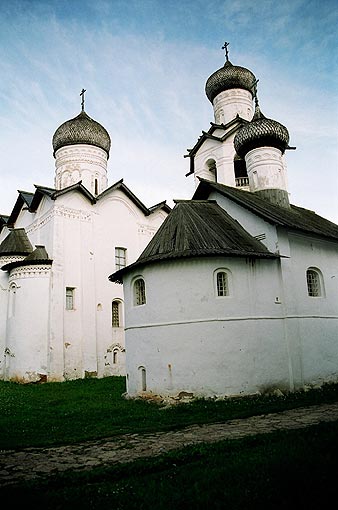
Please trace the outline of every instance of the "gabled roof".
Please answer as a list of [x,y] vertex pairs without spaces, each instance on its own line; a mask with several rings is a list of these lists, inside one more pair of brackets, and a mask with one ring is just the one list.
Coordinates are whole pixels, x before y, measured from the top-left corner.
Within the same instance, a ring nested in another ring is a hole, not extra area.
[[168,213],[172,210],[166,203],[166,201],[163,201],[149,208],[146,207],[132,192],[128,187],[124,184],[123,179],[121,179],[105,190],[96,198],[99,200],[108,194],[113,190],[117,189],[122,191],[147,217],[154,212],[159,209],[163,209],[163,210]]
[[31,253],[33,249],[31,244],[28,238],[24,228],[20,228],[11,230],[10,232],[0,245],[0,256],[9,255],[27,255]]
[[65,188],[58,190],[51,188],[35,185],[36,191],[31,206],[31,210],[35,210],[39,204],[43,195],[47,196],[54,200],[60,196],[66,194],[75,190],[78,191],[88,199],[92,204],[96,202],[96,198],[89,192],[85,186],[83,186],[81,179],[80,181]]
[[46,196],[54,200],[63,195],[75,190],[79,192],[93,204],[94,204],[111,191],[115,189],[120,189],[147,217],[159,209],[161,209],[168,214],[172,209],[163,201],[149,208],[146,207],[131,191],[123,182],[123,178],[105,190],[98,196],[94,197],[82,183],[82,181],[78,182],[60,190],[53,188],[38,185],[34,185],[36,189],[35,193],[20,191],[15,205],[10,216],[2,216],[3,219],[2,225],[0,220],[0,227],[5,223],[10,227],[14,225],[22,208],[25,204],[30,212],[35,212],[37,209],[43,197]]
[[273,204],[253,193],[203,179],[199,177],[200,183],[191,200],[204,200],[209,198],[211,191],[216,191],[237,203],[272,224],[282,226],[294,230],[305,232],[314,235],[338,240],[338,225],[318,215],[314,212],[291,204],[290,208],[286,208]]
[[201,201],[183,200],[175,201],[176,205],[135,263],[120,270],[109,277],[111,281],[122,282],[123,276],[130,269],[146,263],[172,259],[222,255],[240,257],[269,258],[275,258],[279,256],[272,253],[259,241],[253,237],[235,220],[230,216],[214,201]]
[[7,225],[10,227],[14,225],[17,218],[22,208],[25,204],[27,208],[30,209],[31,203],[33,199],[34,195],[33,193],[17,190],[19,194],[15,204],[9,217],[8,216]]
[[8,226],[13,226],[17,219],[22,208],[25,204],[30,212],[35,212],[37,209],[43,197],[46,196],[54,200],[58,197],[75,190],[79,191],[82,194],[92,203],[96,202],[95,197],[82,185],[82,181],[78,182],[61,190],[57,190],[53,188],[38,185],[34,185],[36,189],[35,193],[20,191],[15,205],[7,222]]
[[39,265],[37,264],[51,265],[53,261],[49,257],[45,247],[41,245],[37,245],[33,251],[24,259],[19,261],[15,261],[2,266],[2,271],[10,271],[14,268],[22,266],[31,265]]
[[[190,159],[190,169],[186,176],[194,173],[194,157],[201,146],[202,146],[206,139],[212,139],[217,141],[221,143],[234,133],[242,126],[249,122],[238,115],[236,117],[226,124],[222,124],[210,123],[211,127],[209,128],[208,132],[202,131],[202,135],[198,139],[196,143],[192,149],[187,149],[188,153],[184,155],[184,158],[189,157]],[[220,129],[226,132],[221,136],[217,136],[213,135],[214,131]]]
[[9,217],[8,215],[0,215],[0,233],[1,231],[3,226],[5,226],[7,224]]

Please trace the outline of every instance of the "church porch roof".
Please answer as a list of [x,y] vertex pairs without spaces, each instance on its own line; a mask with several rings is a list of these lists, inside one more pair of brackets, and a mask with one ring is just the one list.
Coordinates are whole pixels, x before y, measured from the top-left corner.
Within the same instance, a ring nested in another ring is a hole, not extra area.
[[26,257],[22,260],[9,263],[0,268],[4,271],[10,271],[15,268],[18,267],[30,265],[37,265],[41,264],[46,265],[51,265],[53,261],[49,257],[44,245],[36,245],[34,250]]
[[0,256],[9,255],[27,255],[32,252],[33,248],[29,240],[24,228],[20,228],[11,230],[10,232],[0,245]]
[[253,237],[235,220],[230,216],[214,201],[207,201],[177,200],[175,207],[166,219],[135,263],[120,270],[109,277],[111,281],[122,282],[124,274],[132,268],[148,263],[165,260],[222,255],[225,256],[261,258],[275,258],[279,256],[272,253],[259,241]]

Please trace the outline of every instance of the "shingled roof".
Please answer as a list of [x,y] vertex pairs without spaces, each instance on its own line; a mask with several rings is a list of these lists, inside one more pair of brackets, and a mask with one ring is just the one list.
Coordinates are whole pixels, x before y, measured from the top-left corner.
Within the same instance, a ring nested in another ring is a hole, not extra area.
[[261,217],[267,222],[293,230],[305,232],[310,234],[327,238],[338,240],[338,225],[318,215],[314,212],[291,204],[290,208],[286,208],[273,204],[253,193],[203,179],[199,177],[200,183],[191,200],[203,200],[208,199],[212,191],[216,191],[229,198],[240,205]]
[[249,234],[237,221],[232,218],[214,201],[199,201],[183,200],[175,201],[176,205],[135,263],[120,270],[109,277],[111,281],[122,283],[124,274],[130,269],[146,263],[160,261],[169,259],[188,258],[200,256],[212,256],[223,255],[240,257],[275,258],[279,256],[269,252],[265,246]]
[[22,266],[43,264],[46,265],[51,265],[53,261],[49,257],[44,245],[36,245],[35,249],[24,259],[19,261],[14,261],[9,263],[0,268],[4,271],[10,271],[14,268]]
[[23,227],[18,229],[13,229],[3,241],[0,245],[0,256],[9,255],[27,255],[31,253],[33,249],[31,244]]

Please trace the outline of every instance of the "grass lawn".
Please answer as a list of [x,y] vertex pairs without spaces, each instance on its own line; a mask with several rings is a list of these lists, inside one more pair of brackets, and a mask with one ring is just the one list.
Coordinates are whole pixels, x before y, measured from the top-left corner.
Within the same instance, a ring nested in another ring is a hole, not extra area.
[[[188,447],[156,458],[143,459],[132,463],[104,468],[95,468],[86,473],[71,471],[51,477],[45,481],[24,483],[1,489],[2,500],[53,510],[62,509],[167,510],[194,509],[271,509],[276,510],[329,508],[331,497],[335,497],[335,487],[338,470],[338,423],[326,423],[300,430],[282,431],[244,439]],[[281,396],[260,396],[228,399],[220,401],[200,400],[168,408],[148,401],[124,399],[125,378],[113,377],[104,379],[79,380],[67,382],[24,385],[0,381],[0,446],[1,450],[72,443],[88,439],[97,439],[124,433],[157,431],[177,428],[196,423],[207,423],[272,412],[303,406],[338,401],[338,385],[330,384],[318,389]]]
[[0,449],[20,449],[25,447],[69,444],[90,439],[97,439],[124,433],[149,432],[179,428],[191,424],[207,423],[271,412],[307,405],[338,400],[338,385],[330,384],[318,389],[290,394],[280,397],[264,396],[230,399],[220,401],[200,400],[167,408],[155,403],[141,400],[127,400],[121,396],[125,390],[125,379],[121,377],[108,377],[110,378],[78,380],[59,383],[29,384],[22,384],[0,381]]

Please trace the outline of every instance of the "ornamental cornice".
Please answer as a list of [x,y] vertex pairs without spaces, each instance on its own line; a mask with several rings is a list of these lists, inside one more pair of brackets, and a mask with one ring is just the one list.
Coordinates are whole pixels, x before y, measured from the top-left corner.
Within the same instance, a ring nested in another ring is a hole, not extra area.
[[55,216],[80,220],[80,221],[91,222],[92,220],[91,213],[84,211],[71,208],[67,208],[63,206],[54,205],[53,209],[37,220],[28,227],[26,229],[26,233],[30,234],[41,228],[53,219]]
[[90,148],[85,145],[78,145],[71,148],[69,146],[59,149],[56,154],[56,159],[60,159],[72,157],[77,157],[84,154],[90,157],[96,157],[107,160],[107,155],[105,151],[99,148]]
[[27,255],[19,255],[13,256],[7,255],[5,256],[1,256],[0,259],[0,267],[1,267],[8,263],[19,261],[23,260]]
[[153,236],[156,231],[156,228],[145,224],[138,224],[138,234],[142,235]]
[[58,169],[59,168],[65,165],[74,165],[74,162],[81,164],[85,164],[84,163],[92,165],[96,165],[100,166],[105,169],[107,165],[107,161],[102,158],[97,158],[96,160],[81,156],[82,157],[77,157],[73,156],[75,157],[70,157],[62,159],[59,159],[56,164]]
[[92,220],[92,215],[90,212],[71,208],[62,206],[55,206],[54,208],[54,212],[56,216],[70,219],[74,219],[86,222],[91,222]]
[[51,265],[47,264],[42,264],[40,265],[31,265],[23,266],[15,268],[11,271],[9,279],[9,284],[14,280],[26,278],[34,278],[49,277],[51,269]]
[[39,218],[30,225],[31,226],[26,227],[26,233],[29,234],[41,228],[48,223],[49,223],[54,216],[54,212],[53,209],[49,210],[46,214]]

